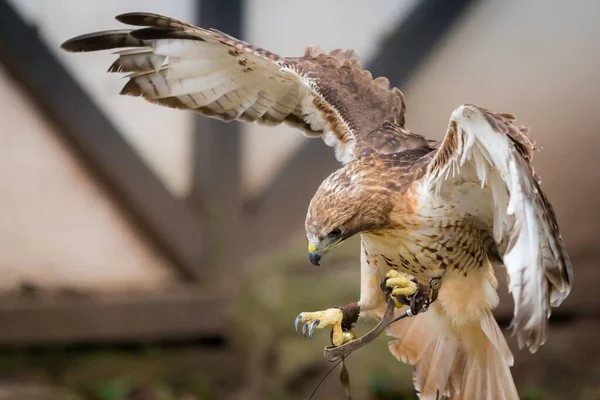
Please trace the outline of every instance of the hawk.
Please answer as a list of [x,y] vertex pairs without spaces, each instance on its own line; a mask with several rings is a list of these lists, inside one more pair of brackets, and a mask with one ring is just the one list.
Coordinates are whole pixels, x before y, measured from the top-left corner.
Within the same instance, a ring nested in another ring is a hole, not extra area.
[[[392,325],[389,333],[397,339],[388,346],[394,356],[415,367],[415,385],[421,399],[435,399],[438,394],[450,399],[519,399],[509,368],[514,358],[492,313],[498,302],[493,264],[505,265],[514,302],[513,329],[520,345],[534,352],[546,341],[551,306],[558,306],[569,294],[574,274],[552,208],[531,165],[534,147],[526,128],[517,124],[513,115],[496,113],[474,105],[462,105],[452,113],[444,139],[438,144],[406,129],[404,95],[385,78],[373,78],[353,51],[334,50],[328,54],[317,47],[308,47],[302,57],[283,57],[212,29],[203,29],[163,16],[145,13],[130,13],[117,16],[117,20],[140,28],[89,33],[64,42],[62,48],[73,52],[119,49],[118,58],[110,67],[108,72],[125,72],[128,79],[120,94],[144,97],[146,101],[173,108],[191,110],[211,118],[263,123],[269,125],[283,123],[296,127],[310,137],[319,137],[332,148],[343,166],[325,179],[310,202],[305,225],[310,261],[317,265],[324,254],[351,236],[361,235],[361,276],[360,299],[354,306],[361,315],[381,316],[387,300],[379,286],[383,279],[394,296],[410,296],[434,278],[441,282],[437,298],[425,312]],[[300,314],[297,320],[312,332],[316,329],[332,327],[334,345],[344,344],[344,314],[340,308],[331,308],[324,311]]]

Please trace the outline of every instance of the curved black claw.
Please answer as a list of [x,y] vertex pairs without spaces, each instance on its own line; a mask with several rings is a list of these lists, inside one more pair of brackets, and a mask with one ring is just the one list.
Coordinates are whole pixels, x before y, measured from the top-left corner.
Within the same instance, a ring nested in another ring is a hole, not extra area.
[[380,283],[380,289],[383,293],[387,295],[390,294],[392,289],[387,287],[386,284],[386,283],[389,278],[386,275]]
[[308,340],[312,340],[313,335],[315,330],[320,323],[320,320],[316,320],[311,322],[307,322],[303,325],[302,332],[303,336]]
[[297,334],[299,334],[299,330],[298,328],[300,321],[301,323],[302,318],[302,314],[299,314],[296,318],[294,324],[295,330]]
[[320,320],[318,319],[311,324],[308,335],[308,339],[311,340],[312,340],[313,335],[316,328],[320,323]]

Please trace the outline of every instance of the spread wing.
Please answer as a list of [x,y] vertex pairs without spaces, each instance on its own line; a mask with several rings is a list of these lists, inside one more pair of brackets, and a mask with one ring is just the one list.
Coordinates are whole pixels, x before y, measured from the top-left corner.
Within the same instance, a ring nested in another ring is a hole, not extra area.
[[[308,47],[303,57],[287,58],[248,44],[218,31],[199,28],[164,16],[144,13],[127,13],[115,18],[126,24],[144,27],[139,29],[106,31],[83,35],[66,41],[62,46],[67,51],[80,52],[110,49],[124,49],[117,52],[119,57],[107,71],[130,73],[121,94],[140,96],[153,103],[175,108],[192,110],[203,115],[227,121],[236,120],[269,124],[285,123],[300,128],[307,136],[322,137],[326,144],[335,148],[337,159],[345,164],[369,147],[377,151],[381,147],[390,148],[393,141],[404,143],[400,137],[393,136],[381,125],[386,124],[397,127],[396,131],[403,131],[405,106],[402,93],[396,88],[390,88],[387,78],[373,79],[370,73],[362,68],[354,51],[336,50],[327,54],[318,48]],[[422,137],[412,134],[410,146],[428,143]]]
[[534,147],[533,143],[527,135],[527,129],[514,125],[514,117],[506,114],[497,114],[472,105],[463,105],[453,112],[445,138],[428,166],[426,180],[432,190],[445,197],[463,212],[474,216],[494,239],[499,254],[509,274],[509,287],[515,302],[514,317],[512,325],[518,336],[520,346],[525,345],[534,353],[546,339],[550,306],[558,306],[570,292],[573,276],[572,267],[560,234],[555,214],[530,164]]

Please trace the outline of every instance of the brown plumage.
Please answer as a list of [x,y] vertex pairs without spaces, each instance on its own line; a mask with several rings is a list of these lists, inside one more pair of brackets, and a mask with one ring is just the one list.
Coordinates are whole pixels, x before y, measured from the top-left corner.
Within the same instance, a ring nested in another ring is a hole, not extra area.
[[299,128],[309,136],[322,137],[327,144],[336,148],[336,157],[343,162],[348,162],[366,148],[377,144],[394,150],[386,140],[376,140],[378,136],[374,131],[385,122],[396,124],[400,130],[404,123],[405,106],[402,93],[396,88],[390,88],[386,78],[373,79],[370,73],[362,68],[355,52],[338,50],[327,53],[317,47],[309,47],[303,57],[286,58],[238,40],[218,31],[199,28],[159,15],[143,13],[129,13],[116,17],[123,23],[145,27],[140,29],[98,32],[84,35],[71,39],[62,44],[63,49],[73,52],[128,48],[117,53],[120,57],[109,67],[109,72],[129,72],[128,80],[120,94],[141,96],[148,101],[173,108],[193,110],[203,115],[227,121],[236,120],[269,124],[285,123]]
[[[378,286],[389,269],[407,274],[426,286],[431,278],[442,278],[438,299],[427,312],[393,325],[389,334],[398,339],[390,344],[390,351],[401,361],[415,365],[415,386],[423,399],[435,399],[438,393],[449,399],[518,399],[509,369],[514,359],[490,311],[497,305],[496,282],[491,263],[503,263],[507,269],[515,305],[513,327],[520,344],[535,352],[547,338],[550,307],[559,305],[569,293],[572,282],[572,269],[552,208],[531,165],[534,147],[526,128],[517,125],[513,115],[495,113],[473,105],[463,105],[453,112],[444,141],[436,144],[404,128],[406,106],[402,93],[384,78],[372,78],[353,51],[335,50],[327,54],[318,47],[308,47],[303,57],[283,57],[212,30],[203,29],[162,16],[143,13],[131,13],[116,17],[122,22],[142,28],[86,34],[63,43],[67,51],[122,49],[108,72],[129,72],[122,94],[140,96],[153,103],[181,109],[189,109],[209,117],[272,124],[284,123],[297,127],[310,137],[320,137],[335,150],[337,158],[345,165],[322,182],[310,204],[306,220],[306,230],[312,262],[317,264],[323,254],[354,234],[361,234],[361,314],[381,315],[386,302]],[[335,342],[341,340],[341,311],[331,309],[321,312],[300,314],[300,321],[312,323],[312,330],[332,326]]]

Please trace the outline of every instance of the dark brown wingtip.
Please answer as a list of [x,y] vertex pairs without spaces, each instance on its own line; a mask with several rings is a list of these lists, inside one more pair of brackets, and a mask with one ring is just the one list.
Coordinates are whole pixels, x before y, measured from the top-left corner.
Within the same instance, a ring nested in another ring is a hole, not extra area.
[[72,38],[62,43],[60,46],[61,49],[70,52],[76,52],[78,47],[74,44],[75,40],[75,38]]
[[158,18],[165,18],[162,16],[157,14],[142,12],[130,12],[128,13],[124,13],[116,16],[115,19],[120,22],[126,24],[136,26],[145,26],[154,25],[149,23],[149,21],[154,20]]
[[94,34],[85,34],[70,39],[62,43],[60,46],[63,50],[70,52],[83,52],[88,51],[101,50],[101,49],[97,42]]
[[183,29],[184,26],[191,27],[191,25],[185,23],[169,17],[162,15],[152,13],[140,12],[133,12],[121,14],[115,17],[118,21],[126,24],[135,26],[152,27],[174,28],[179,29]]
[[132,37],[129,30],[113,30],[111,31],[104,31],[91,33],[82,35],[69,39],[61,44],[62,49],[69,52],[87,52],[129,47],[140,47],[144,46],[143,41]]

